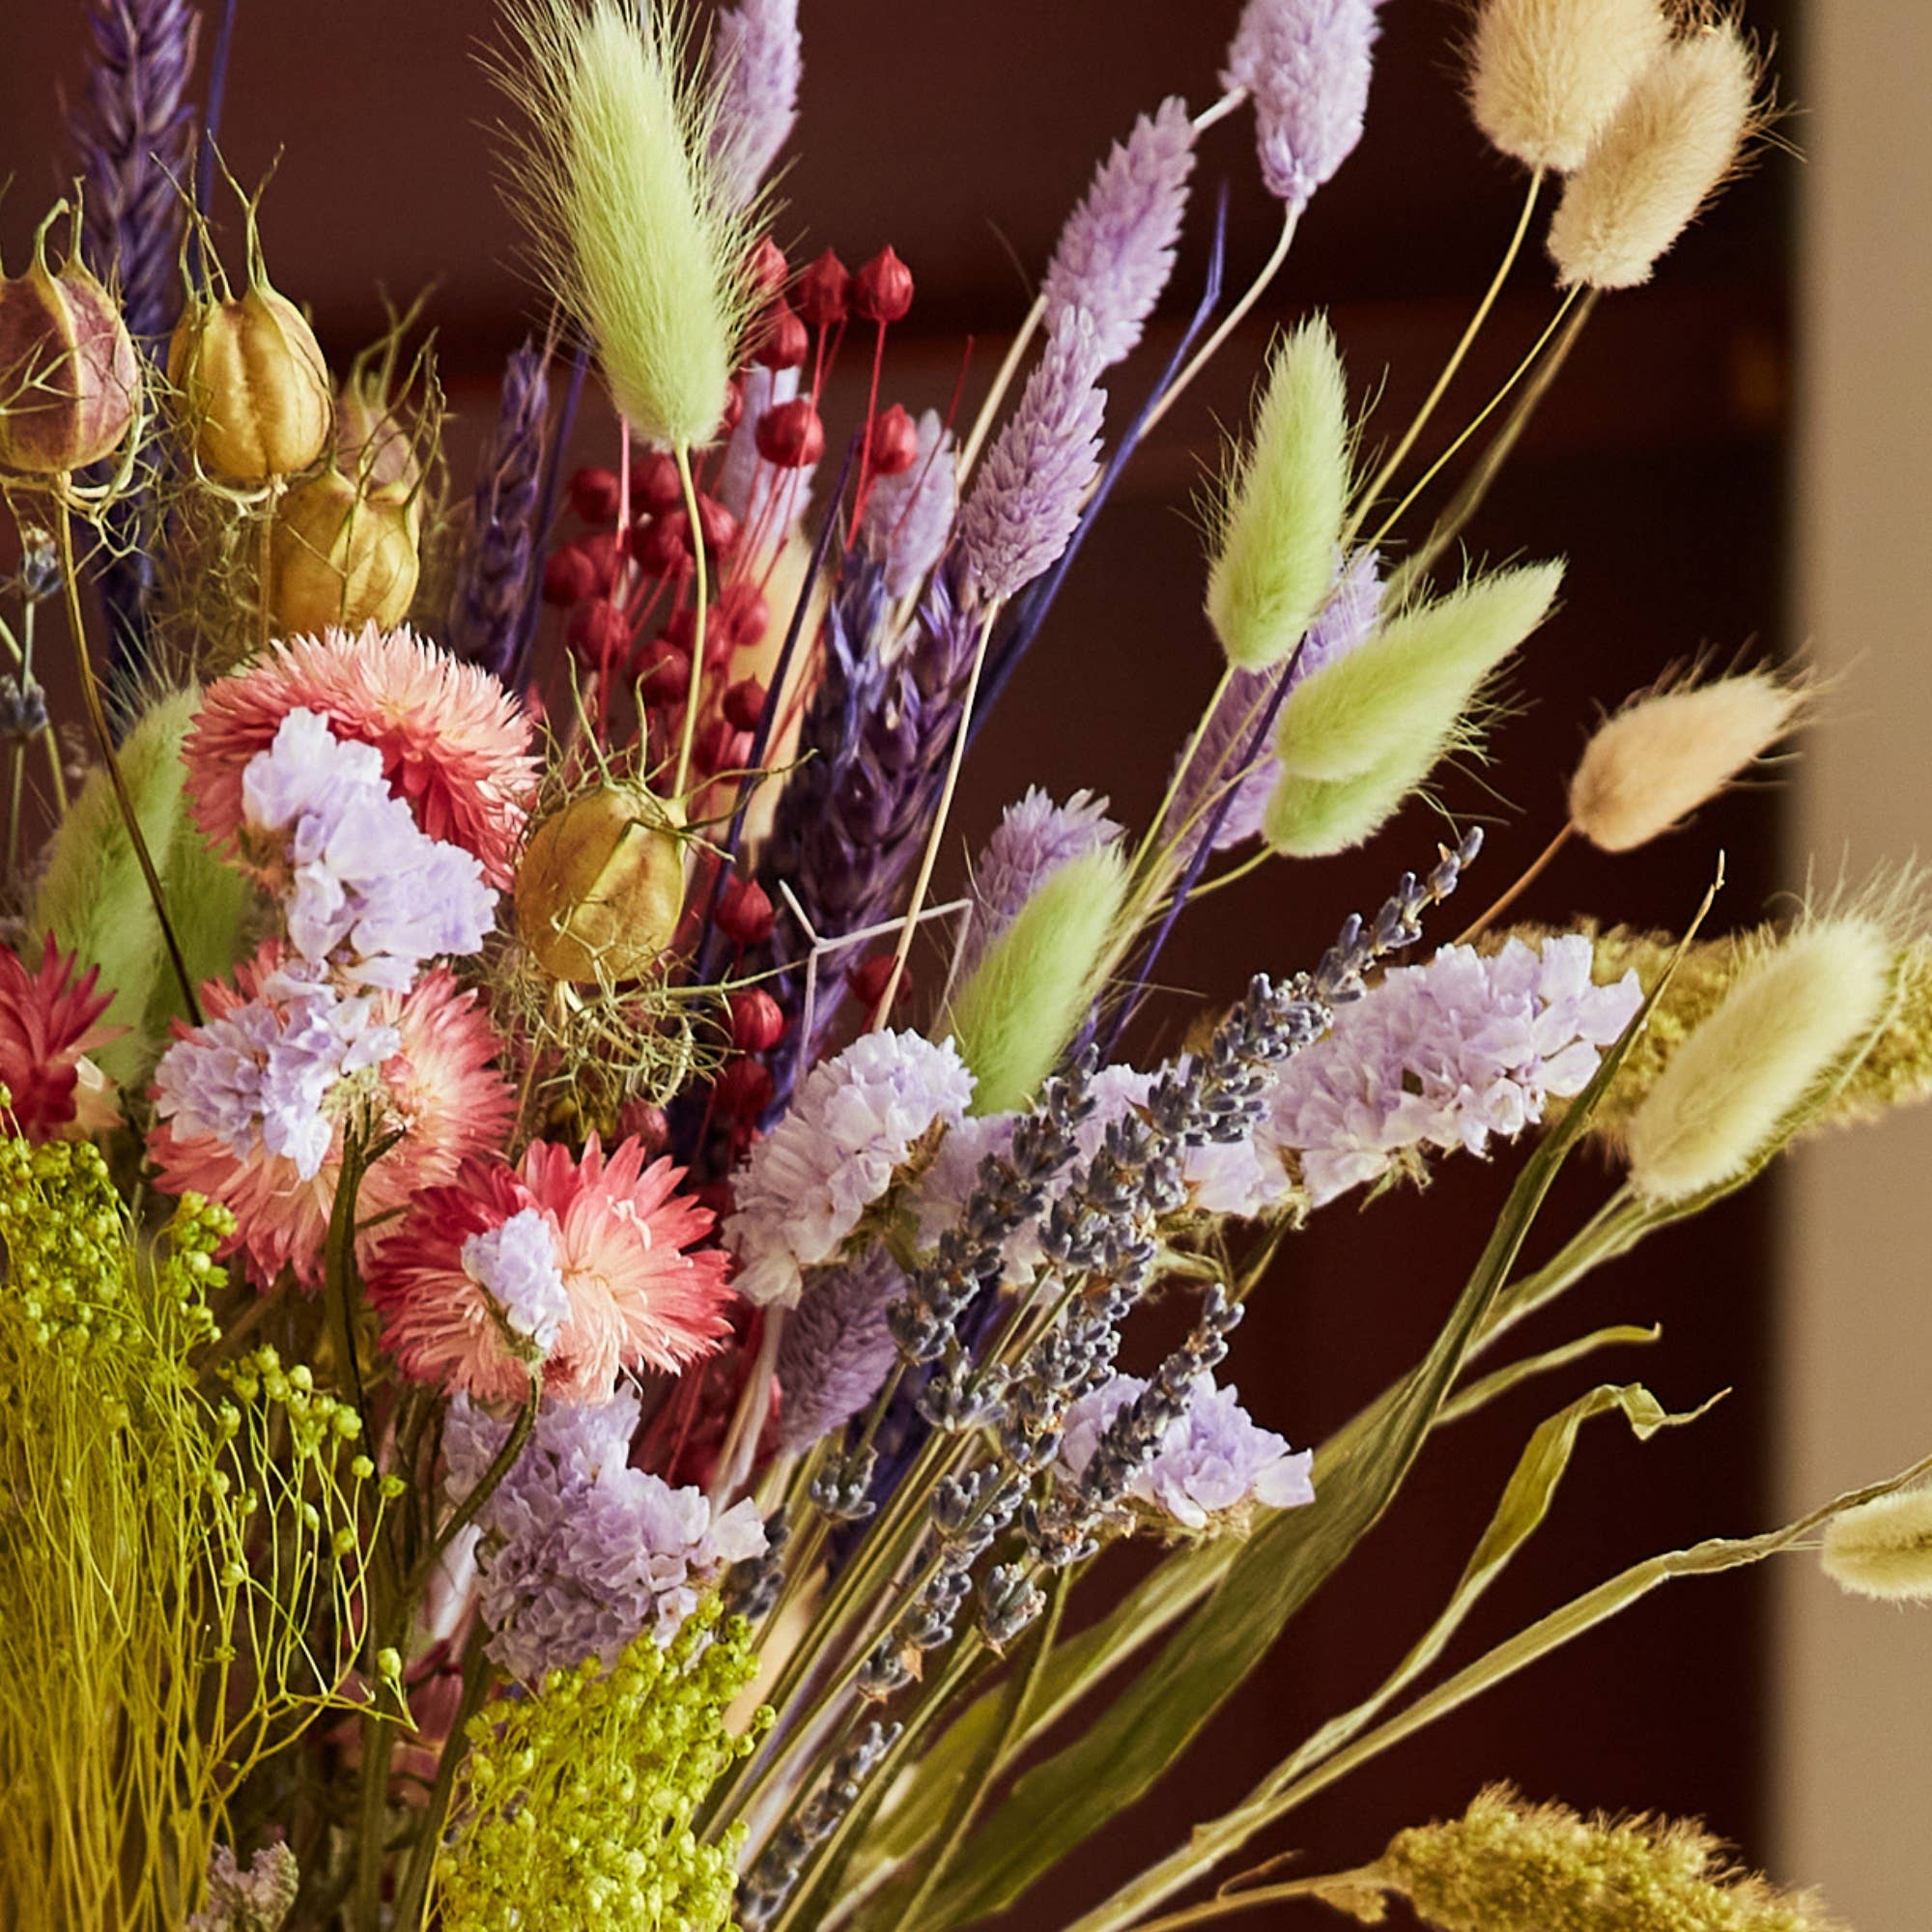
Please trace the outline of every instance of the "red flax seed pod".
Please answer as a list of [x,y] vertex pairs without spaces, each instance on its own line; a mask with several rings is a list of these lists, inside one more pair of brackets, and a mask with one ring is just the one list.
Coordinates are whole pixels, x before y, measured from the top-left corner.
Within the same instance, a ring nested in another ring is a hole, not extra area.
[[[847,984],[853,994],[868,1011],[877,1008],[893,973],[895,956],[890,951],[873,955],[850,969],[845,976]],[[902,1004],[912,990],[911,973],[909,969],[901,971],[894,1004]]]
[[868,472],[874,476],[889,477],[903,474],[919,458],[919,440],[916,426],[904,408],[895,403],[875,418],[867,442],[867,460]]
[[854,277],[850,299],[852,312],[863,319],[887,324],[898,323],[909,311],[914,296],[913,278],[905,264],[889,245],[867,262]]
[[658,637],[641,646],[634,663],[633,673],[644,702],[654,707],[674,704],[682,699],[689,688],[691,673],[690,654],[668,638]]
[[758,364],[773,371],[801,367],[806,361],[810,348],[809,331],[798,314],[787,304],[781,301],[774,304],[762,326],[761,339],[753,358]]
[[653,516],[648,522],[634,528],[630,545],[632,555],[645,574],[654,578],[667,577],[687,568],[692,556],[688,519],[682,510],[668,510]]
[[739,536],[739,521],[723,502],[712,497],[700,495],[697,499],[699,528],[707,551],[720,557],[727,556],[735,547]]
[[801,396],[774,406],[759,417],[754,434],[758,454],[767,462],[779,468],[795,469],[817,463],[824,450],[825,437],[822,419],[809,397]]
[[742,879],[732,883],[721,895],[715,916],[715,924],[724,936],[741,946],[760,945],[770,938],[777,921],[770,898],[754,880]]
[[598,598],[582,603],[572,613],[566,629],[566,642],[585,670],[596,672],[622,662],[629,652],[630,627],[622,609],[607,598]]
[[778,1044],[787,1031],[788,1023],[782,1009],[769,992],[753,986],[732,995],[730,1007],[733,1044],[739,1051],[750,1054],[765,1054]]
[[771,621],[769,605],[755,583],[747,579],[728,585],[721,593],[713,614],[721,635],[728,636],[733,645],[744,646],[757,642],[766,636]]
[[806,324],[822,330],[844,321],[850,309],[852,276],[833,249],[828,247],[801,275],[793,292],[794,305]]
[[753,253],[750,269],[752,282],[760,293],[775,297],[782,290],[789,275],[789,267],[783,252],[767,234],[761,237]]
[[701,769],[710,777],[729,772],[742,772],[747,768],[752,745],[752,734],[732,726],[727,721],[720,719],[705,726],[699,734],[695,754]]
[[609,469],[587,467],[577,469],[571,476],[567,486],[570,501],[575,514],[586,523],[604,525],[613,521],[617,513],[621,491],[618,475]]
[[553,553],[545,562],[542,589],[543,602],[553,606],[568,608],[600,591],[600,576],[596,564],[577,544],[565,546]]
[[724,406],[714,439],[721,440],[728,437],[735,431],[742,416],[744,404],[742,386],[735,377],[727,385]]
[[634,469],[632,483],[633,511],[654,515],[682,506],[683,500],[682,481],[675,460],[668,454],[659,451],[643,459]]
[[714,1084],[713,1098],[718,1112],[727,1121],[753,1122],[771,1102],[775,1087],[773,1076],[759,1060],[741,1057],[730,1062],[720,1071]]
[[722,707],[724,717],[734,728],[747,733],[754,732],[763,715],[767,698],[766,687],[756,677],[748,677],[734,684],[726,691]]

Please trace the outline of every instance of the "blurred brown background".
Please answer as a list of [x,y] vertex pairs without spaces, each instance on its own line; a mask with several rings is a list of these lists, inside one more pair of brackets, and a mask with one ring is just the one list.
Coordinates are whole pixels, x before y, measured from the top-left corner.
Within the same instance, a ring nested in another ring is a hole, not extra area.
[[[1568,555],[1566,606],[1529,651],[1491,771],[1452,773],[1440,790],[1454,818],[1490,826],[1489,854],[1436,935],[1445,939],[1542,846],[1592,716],[1698,647],[1784,647],[1792,160],[1774,154],[1667,262],[1652,289],[1605,303],[1467,540],[1476,555]],[[1105,790],[1129,821],[1146,815],[1215,671],[1189,504],[1222,422],[1238,421],[1271,327],[1315,305],[1330,309],[1361,398],[1381,392],[1369,441],[1393,438],[1433,377],[1502,251],[1520,202],[1520,179],[1484,147],[1460,105],[1452,0],[1393,0],[1361,150],[1313,205],[1285,272],[1248,327],[1131,468],[1044,636],[975,750],[950,868],[1027,782]],[[945,407],[972,335],[971,408],[1095,157],[1167,92],[1206,103],[1238,0],[980,0],[952,8],[877,0],[804,0],[808,77],[779,233],[799,264],[829,243],[854,265],[890,241],[914,269],[919,299],[889,353],[883,398]],[[488,423],[502,355],[542,311],[515,268],[516,237],[490,185],[496,101],[470,57],[490,12],[467,0],[243,0],[223,145],[244,182],[282,156],[264,220],[276,283],[311,307],[337,366],[382,325],[378,287],[405,298],[428,281],[462,453]],[[1747,1576],[1670,1591],[1354,1778],[1294,1824],[1311,1870],[1365,1860],[1401,1825],[1461,1806],[1483,1780],[1510,1776],[1535,1796],[1699,1813],[1785,1876],[1799,1875],[1774,1836],[1767,1586]],[[1472,1622],[1461,1657],[1646,1552],[1773,1520],[1774,1199],[1763,1189],[1604,1275],[1539,1335],[1659,1319],[1665,1343],[1595,1365],[1616,1378],[1645,1377],[1673,1406],[1734,1391],[1707,1420],[1640,1447],[1607,1424],[1587,1435],[1552,1523]],[[1587,1366],[1437,1438],[1394,1513],[1170,1782],[1012,1918],[1050,1927],[1230,1802],[1314,1725],[1365,1693],[1428,1622],[1467,1552],[1526,1433],[1591,1377]],[[1235,1372],[1256,1415],[1300,1443],[1321,1437],[1423,1349],[1478,1251],[1515,1163],[1447,1162],[1428,1194],[1332,1208],[1296,1241],[1239,1338]],[[1428,864],[1440,827],[1420,810],[1346,862],[1266,871],[1190,915],[1163,965],[1176,988],[1226,995],[1254,965],[1288,969],[1316,955],[1346,910],[1374,905],[1402,867]],[[1637,862],[1570,855],[1525,905],[1527,916],[1681,924],[1724,851],[1723,920],[1749,921],[1778,882],[1779,794],[1733,796]],[[15,0],[0,23],[0,237],[12,262],[59,175],[56,91],[79,86],[79,8],[69,0]],[[1188,241],[1164,320],[1115,385],[1117,423],[1136,407],[1198,289],[1214,187],[1231,185],[1230,283],[1239,287],[1265,255],[1276,226],[1238,117],[1206,138]],[[1536,338],[1554,298],[1533,247],[1424,448],[1439,448]],[[1552,1246],[1606,1191],[1605,1176],[1580,1161],[1548,1212],[1540,1241]],[[1817,1790],[1784,1810],[1788,1835],[1829,1862]],[[1141,1051],[1154,1052],[1187,1009],[1179,998],[1151,1003]],[[1775,0],[1751,0],[1747,16],[1763,36],[1805,27]],[[609,450],[601,416],[584,453]],[[1830,1469],[1833,1486],[1877,1469]]]

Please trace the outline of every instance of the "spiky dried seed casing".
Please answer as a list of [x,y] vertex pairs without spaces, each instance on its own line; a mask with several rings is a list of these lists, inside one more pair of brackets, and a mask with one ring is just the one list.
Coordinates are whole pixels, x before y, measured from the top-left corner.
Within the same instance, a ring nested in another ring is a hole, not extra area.
[[257,281],[237,298],[190,303],[177,327],[169,348],[168,378],[182,398],[197,459],[210,473],[244,486],[257,486],[308,469],[327,448],[333,428],[332,386],[319,343],[300,310],[271,287]]
[[120,449],[135,420],[141,379],[138,355],[111,295],[76,258],[52,270],[43,259],[44,227],[32,262],[22,275],[0,282],[0,467],[44,476],[82,469]]
[[514,904],[519,933],[544,971],[555,980],[579,983],[616,983],[644,976],[674,939],[683,907],[685,860],[676,807],[635,784],[606,784],[571,800],[535,827],[518,868]]

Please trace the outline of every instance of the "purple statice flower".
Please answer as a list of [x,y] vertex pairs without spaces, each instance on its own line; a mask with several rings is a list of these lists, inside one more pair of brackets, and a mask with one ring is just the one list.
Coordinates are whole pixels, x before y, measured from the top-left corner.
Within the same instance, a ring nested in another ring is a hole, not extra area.
[[1106,816],[1107,801],[1082,789],[1062,806],[1035,785],[1007,810],[972,867],[972,910],[960,971],[962,978],[1013,921],[1036,891],[1065,865],[1113,843],[1122,836],[1122,828]]
[[887,593],[895,600],[908,595],[938,562],[950,538],[958,501],[953,440],[937,412],[927,409],[917,421],[918,454],[914,464],[896,476],[878,478],[870,487],[859,533],[868,554],[882,566]]
[[973,1079],[951,1039],[935,1043],[915,1033],[880,1029],[863,1035],[838,1055],[814,1067],[773,1130],[754,1146],[735,1178],[736,1210],[726,1223],[725,1237],[742,1262],[733,1286],[754,1304],[798,1305],[806,1269],[832,1261],[867,1208],[884,1196],[911,1153],[933,1130],[960,1121],[972,1097]]
[[472,854],[423,834],[406,801],[390,795],[377,748],[337,738],[324,716],[298,706],[285,715],[270,747],[249,759],[242,776],[243,838],[252,846],[276,845],[291,875],[282,901],[291,942],[305,960],[333,964],[351,984],[406,990],[426,958],[476,952],[493,923],[496,898]]
[[1278,687],[1285,678],[1291,690],[1315,671],[1342,659],[1373,634],[1378,616],[1381,587],[1375,552],[1358,554],[1341,573],[1329,600],[1285,665],[1264,670],[1236,670],[1215,708],[1166,817],[1165,828],[1184,864],[1209,827],[1225,791],[1233,791],[1212,842],[1214,850],[1228,850],[1260,835],[1267,802],[1279,779],[1279,762],[1270,741],[1264,741],[1245,767],[1238,769]]
[[[759,875],[776,902],[790,894],[822,942],[877,925],[897,908],[899,888],[923,850],[962,712],[983,621],[958,599],[951,563],[931,578],[910,628],[895,637],[890,631],[891,602],[882,569],[855,546],[847,554],[824,622],[821,674],[800,728],[800,761],[783,786],[759,861]],[[814,1055],[839,1012],[848,955],[818,975],[811,1025],[799,1027],[775,1071],[780,1098]],[[788,918],[781,926],[778,960],[802,963],[810,938]],[[800,974],[789,970],[775,983],[796,1011],[801,998]]]
[[[1280,1510],[1313,1502],[1312,1452],[1291,1452],[1285,1438],[1257,1425],[1240,1405],[1236,1389],[1217,1387],[1210,1373],[1202,1373],[1191,1382],[1187,1410],[1167,1426],[1152,1461],[1127,1489],[1127,1495],[1184,1531],[1199,1533],[1224,1521],[1236,1522],[1256,1504]],[[1066,1476],[1078,1484],[1114,1418],[1149,1385],[1137,1377],[1119,1375],[1073,1403],[1066,1412],[1060,1463]]]
[[303,1180],[315,1178],[327,1154],[335,1122],[327,1103],[340,1083],[385,1061],[401,1049],[400,1037],[393,1028],[373,1022],[368,999],[343,996],[312,967],[279,969],[265,980],[257,998],[199,1026],[168,1047],[156,1072],[156,1114],[174,1122],[177,1135],[213,1135],[244,1159],[258,1148],[292,1160]]
[[1074,531],[1086,497],[1096,479],[1105,397],[1096,381],[1103,365],[1094,318],[1083,310],[1069,310],[1051,337],[1018,405],[992,444],[957,520],[962,577],[973,600],[980,605],[1009,599],[1059,560]]
[[810,1282],[785,1322],[778,1352],[777,1374],[782,1397],[779,1422],[781,1447],[787,1451],[803,1451],[859,1414],[873,1401],[898,1357],[887,1321],[888,1308],[903,1293],[906,1280],[888,1253],[876,1248],[851,1265],[825,1270]]
[[184,1932],[280,1932],[298,1893],[299,1876],[296,1858],[286,1842],[276,1841],[257,1850],[244,1871],[231,1847],[217,1842],[208,1864],[206,1904],[185,1921]]
[[[628,1452],[639,1419],[639,1397],[626,1386],[605,1403],[548,1402],[540,1408],[530,1442],[478,1514],[479,1609],[491,1633],[489,1655],[510,1677],[529,1685],[594,1656],[607,1665],[645,1629],[667,1643],[729,1564],[763,1554],[767,1542],[758,1513],[747,1500],[718,1515],[697,1488],[674,1489],[654,1474],[631,1466]],[[507,1440],[509,1426],[458,1394],[449,1406],[443,1440],[449,1494],[459,1500],[474,1488]]]
[[517,657],[531,595],[540,532],[537,526],[549,414],[548,354],[527,340],[509,357],[502,381],[497,428],[472,498],[471,515],[455,574],[445,643],[454,655],[507,679]]
[[1065,225],[1042,286],[1048,330],[1057,332],[1079,311],[1092,317],[1101,367],[1113,366],[1138,344],[1146,322],[1170,278],[1194,159],[1194,128],[1183,101],[1170,97],[1151,117],[1141,115],[1125,143],[1116,144],[1098,169],[1088,194]]
[[465,1270],[484,1292],[509,1329],[528,1345],[528,1358],[539,1362],[549,1356],[573,1307],[563,1282],[555,1236],[549,1218],[537,1209],[526,1208],[496,1227],[472,1235],[464,1242],[460,1257]]
[[1601,987],[1592,981],[1593,947],[1585,936],[1546,939],[1539,950],[1514,938],[1493,956],[1461,946],[1446,947],[1425,965],[1391,970],[1364,997],[1338,1009],[1328,1035],[1285,1065],[1270,1094],[1264,1138],[1296,1157],[1309,1197],[1316,1207],[1413,1162],[1424,1148],[1485,1152],[1491,1136],[1511,1139],[1542,1119],[1548,1097],[1574,1095],[1589,1083],[1605,1048],[1620,1036],[1642,1001],[1634,974]]
[[736,207],[751,205],[794,126],[802,72],[802,47],[797,0],[742,0],[740,5],[722,14],[715,23],[710,71],[716,108],[710,154],[724,193]]
[[810,506],[815,464],[787,469],[771,464],[760,455],[755,442],[757,421],[774,407],[796,398],[801,387],[798,369],[774,372],[755,364],[744,374],[743,409],[725,449],[712,494],[733,514],[746,536],[760,554],[768,554],[783,545]]
[[1346,159],[1360,138],[1372,71],[1372,50],[1378,32],[1378,0],[1249,0],[1230,47],[1222,76],[1225,87],[1246,90],[1254,99],[1261,171],[1266,188],[1297,213]]

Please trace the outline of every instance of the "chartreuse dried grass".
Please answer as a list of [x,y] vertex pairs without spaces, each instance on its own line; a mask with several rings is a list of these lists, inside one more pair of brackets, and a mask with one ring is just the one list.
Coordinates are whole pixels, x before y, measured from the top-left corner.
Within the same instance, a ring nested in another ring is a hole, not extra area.
[[1785,1891],[1728,1862],[1719,1844],[1694,1824],[1640,1817],[1617,1821],[1600,1814],[1586,1819],[1564,1805],[1527,1805],[1510,1787],[1494,1786],[1478,1795],[1461,1819],[1403,1832],[1375,1864],[1322,1890],[1328,1900],[1365,1923],[1382,1922],[1387,1893],[1405,1898],[1418,1918],[1438,1932],[1844,1932],[1814,1896]]
[[366,1548],[388,1489],[357,1447],[357,1415],[262,1348],[207,1376],[190,1359],[216,1336],[208,1297],[225,1279],[213,1255],[233,1225],[225,1208],[186,1196],[158,1240],[136,1244],[99,1150],[84,1141],[35,1146],[0,1138],[0,1240],[7,1279],[0,1304],[0,1921],[18,1932],[156,1932],[179,1926],[196,1907],[226,1807],[244,1776],[325,1711],[343,1705]]
[[754,1672],[749,1623],[741,1617],[723,1621],[716,1598],[695,1609],[667,1647],[647,1628],[606,1672],[594,1657],[574,1670],[552,1672],[536,1694],[499,1696],[471,1719],[445,1848],[439,1859],[437,1900],[444,1932],[720,1932],[730,1923],[742,1824],[712,1844],[700,1843],[692,1823],[717,1777],[753,1749],[772,1715],[765,1709],[743,1734],[727,1730],[724,1712]]

